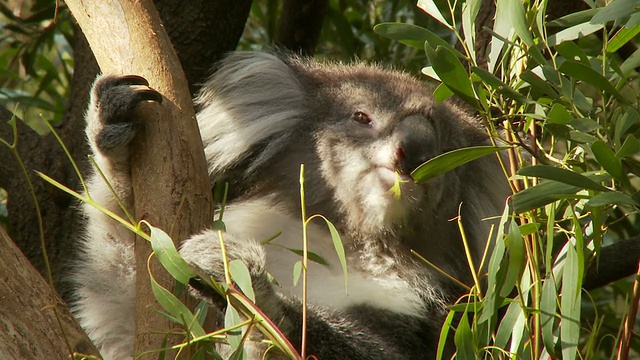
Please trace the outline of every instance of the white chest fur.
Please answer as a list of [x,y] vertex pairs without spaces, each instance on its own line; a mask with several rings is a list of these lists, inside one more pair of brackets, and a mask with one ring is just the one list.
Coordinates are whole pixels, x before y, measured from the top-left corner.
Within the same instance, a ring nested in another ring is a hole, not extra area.
[[[348,273],[347,288],[345,289],[344,275],[334,248],[331,237],[322,220],[318,219],[317,223],[312,223],[308,227],[309,250],[326,260],[329,267],[309,260],[308,281],[308,299],[311,304],[341,310],[353,305],[365,304],[409,315],[418,315],[421,309],[422,303],[409,284],[399,277],[391,267],[386,271],[374,274],[370,272],[361,270],[362,266],[356,266],[355,262],[361,260],[347,254]],[[267,257],[267,270],[280,284],[279,291],[287,295],[302,297],[302,279],[298,282],[297,287],[293,285],[293,274],[294,264],[303,258],[289,249],[302,249],[302,219],[294,218],[278,207],[272,199],[262,198],[231,205],[226,208],[223,219],[228,232],[246,239],[251,239],[260,242],[271,237],[275,234],[280,233],[278,237],[266,245]]]

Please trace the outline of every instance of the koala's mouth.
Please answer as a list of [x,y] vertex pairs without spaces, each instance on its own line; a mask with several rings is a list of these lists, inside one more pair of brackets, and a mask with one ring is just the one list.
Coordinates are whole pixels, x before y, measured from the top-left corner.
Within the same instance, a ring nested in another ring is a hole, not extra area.
[[402,190],[409,190],[414,187],[415,187],[415,183],[412,177],[406,174],[404,174],[394,169],[386,167],[380,167],[376,169],[376,173],[379,180],[382,188],[390,195],[394,197],[398,198],[402,197]]

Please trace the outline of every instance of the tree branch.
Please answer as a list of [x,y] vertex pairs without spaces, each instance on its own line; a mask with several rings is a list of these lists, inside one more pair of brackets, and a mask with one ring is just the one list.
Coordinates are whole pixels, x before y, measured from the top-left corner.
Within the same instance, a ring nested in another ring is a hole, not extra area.
[[72,357],[73,352],[96,355],[99,353],[87,336],[76,323],[66,307],[56,295],[54,291],[44,280],[10,239],[4,230],[0,227],[0,288],[0,333],[4,334],[0,339],[0,354],[7,359],[54,359],[64,360]]

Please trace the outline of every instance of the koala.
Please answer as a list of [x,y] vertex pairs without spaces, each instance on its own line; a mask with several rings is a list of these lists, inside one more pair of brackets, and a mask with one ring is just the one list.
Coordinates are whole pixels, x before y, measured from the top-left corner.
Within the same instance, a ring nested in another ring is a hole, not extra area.
[[[312,223],[308,226],[309,250],[322,257],[328,264],[308,262],[307,353],[321,359],[434,359],[445,309],[465,291],[413,254],[413,250],[461,282],[473,283],[456,217],[460,215],[476,265],[486,246],[490,223],[484,219],[500,215],[510,191],[496,156],[482,157],[424,183],[415,183],[409,174],[422,163],[449,150],[489,143],[479,121],[453,102],[436,103],[432,95],[434,88],[405,73],[376,65],[323,63],[285,53],[235,52],[223,59],[195,99],[197,118],[212,183],[228,182],[234,194],[227,202],[224,213],[226,251],[229,260],[241,260],[250,270],[258,307],[277,324],[295,346],[300,347],[302,315],[301,285],[293,286],[292,267],[301,257],[288,249],[302,249],[302,235],[299,172],[304,163],[307,214],[324,214],[339,230],[347,258],[348,285],[345,290],[342,270],[325,223]],[[81,240],[84,255],[74,278],[77,285],[76,315],[106,359],[124,359],[132,356],[135,303],[133,234],[93,207],[84,205],[86,235]],[[159,102],[163,98],[140,76],[101,76],[95,82],[86,116],[87,136],[97,164],[124,205],[131,206],[130,143],[145,129],[136,119],[136,109],[141,102]],[[201,273],[224,280],[222,257],[217,233],[209,229],[184,241],[179,253]],[[92,174],[87,185],[92,198],[116,214],[123,214],[112,191],[99,174]],[[194,293],[214,300],[215,296],[193,282]],[[265,246],[260,243],[277,233],[281,234]]]

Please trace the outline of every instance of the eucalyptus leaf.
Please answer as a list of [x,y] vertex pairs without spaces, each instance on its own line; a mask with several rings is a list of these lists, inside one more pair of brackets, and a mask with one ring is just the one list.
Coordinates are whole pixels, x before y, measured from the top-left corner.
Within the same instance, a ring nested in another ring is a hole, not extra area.
[[631,197],[623,193],[619,192],[608,192],[595,195],[585,205],[592,206],[596,206],[619,205],[625,205],[640,206],[640,204]]
[[243,293],[251,300],[255,303],[255,295],[253,290],[251,276],[247,267],[241,260],[233,260],[229,262],[229,269],[231,276],[233,280],[238,286]]
[[595,157],[598,162],[613,178],[617,180],[625,183],[628,181],[625,174],[621,161],[616,157],[614,153],[609,146],[602,141],[596,141],[591,145],[591,149]]
[[404,44],[418,49],[423,50],[426,42],[432,47],[435,48],[442,46],[446,48],[457,56],[464,59],[464,55],[462,54],[438,35],[427,29],[411,24],[387,22],[379,24],[374,27],[374,32],[391,39],[396,40]]
[[425,45],[425,52],[434,70],[445,85],[457,95],[471,105],[477,108],[478,104],[468,75],[465,69],[454,53],[442,46],[438,46],[435,50],[427,42]]
[[190,279],[197,276],[197,275],[193,269],[179,254],[172,240],[165,232],[160,229],[147,224],[150,229],[151,246],[157,258],[168,272],[179,282],[186,285]]
[[518,175],[531,176],[543,178],[574,186],[578,188],[595,190],[600,191],[608,191],[607,188],[576,172],[569,170],[547,165],[536,165],[522,168],[518,171]]
[[453,30],[453,28],[449,23],[444,17],[437,6],[433,0],[418,0],[417,7],[423,10],[429,15],[451,30]]
[[411,173],[412,178],[418,183],[423,182],[445,173],[457,167],[484,156],[490,155],[509,148],[510,147],[479,146],[453,150],[437,156],[422,164]]
[[171,320],[179,324],[186,325],[190,330],[194,337],[200,337],[205,335],[206,333],[186,306],[169,291],[158,284],[154,278],[150,276],[152,291],[155,298],[162,307],[166,311],[172,316]]
[[546,351],[555,358],[555,344],[554,335],[557,292],[554,279],[549,276],[543,282],[540,306],[540,321],[542,329],[542,338]]
[[635,38],[640,32],[640,23],[639,25],[635,25],[629,28],[624,27],[624,28],[619,29],[617,33],[610,39],[606,46],[606,51],[610,53],[616,52],[618,50],[627,43]]
[[626,104],[628,102],[610,82],[601,74],[591,67],[575,61],[565,61],[558,70],[566,75],[585,82],[592,85],[597,89],[602,90],[615,97],[621,102]]

